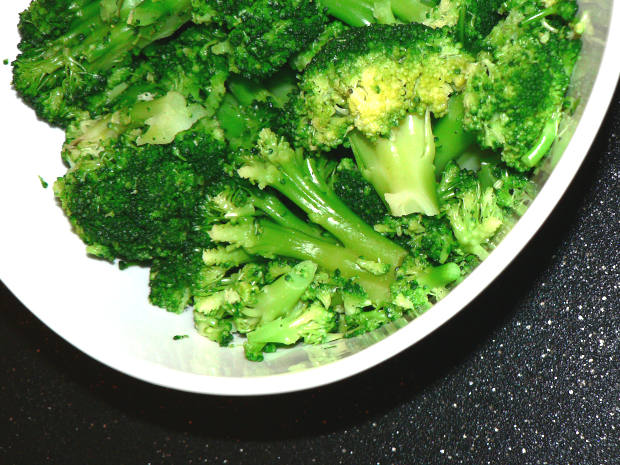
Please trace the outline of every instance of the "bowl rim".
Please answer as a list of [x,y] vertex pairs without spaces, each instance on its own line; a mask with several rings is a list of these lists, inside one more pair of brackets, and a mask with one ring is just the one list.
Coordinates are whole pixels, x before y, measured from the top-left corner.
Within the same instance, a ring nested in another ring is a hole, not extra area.
[[[112,351],[100,353],[94,351],[84,343],[73,341],[64,337],[58,329],[33,312],[43,323],[72,345],[92,358],[131,377],[160,386],[193,393],[233,396],[271,395],[305,390],[329,384],[350,377],[377,365],[410,347],[433,332],[461,311],[492,282],[496,279],[529,242],[551,213],[572,181],[586,156],[606,114],[620,76],[620,62],[614,55],[613,44],[620,43],[620,16],[616,2],[612,2],[612,10],[607,39],[598,72],[589,98],[574,133],[561,158],[529,208],[512,229],[489,256],[459,285],[429,311],[385,338],[356,353],[322,366],[310,368],[303,371],[253,377],[227,377],[188,373],[145,360],[129,357],[125,354]],[[27,300],[15,295],[28,309]],[[5,283],[10,290],[10,279],[5,279]]]

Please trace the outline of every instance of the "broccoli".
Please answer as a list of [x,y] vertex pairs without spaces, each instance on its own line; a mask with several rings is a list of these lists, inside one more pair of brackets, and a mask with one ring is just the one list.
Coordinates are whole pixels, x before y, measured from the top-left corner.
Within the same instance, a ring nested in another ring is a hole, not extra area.
[[[493,177],[483,177],[483,172],[476,173],[466,170],[461,170],[455,163],[450,163],[444,171],[438,190],[442,211],[448,219],[456,239],[465,252],[475,255],[482,260],[487,257],[489,249],[494,247],[493,241],[500,230],[510,226],[515,215],[523,212],[525,206],[531,201],[534,190],[532,183],[517,173],[512,172],[506,167],[497,167],[489,170]],[[492,179],[491,185],[482,180]]]
[[570,25],[576,11],[574,0],[558,0],[554,2],[512,2],[508,16],[497,25],[485,39],[484,48],[477,60],[464,93],[465,116],[464,121],[467,128],[475,132],[481,146],[501,151],[502,159],[510,166],[521,171],[526,171],[536,166],[548,151],[557,136],[566,93],[581,44]]
[[188,232],[194,227],[206,186],[218,179],[223,173],[221,153],[225,151],[225,145],[207,132],[199,129],[180,134],[171,144],[138,146],[122,137],[105,147],[96,157],[86,156],[77,159],[66,175],[55,182],[55,192],[76,231],[88,246],[91,253],[109,260],[118,258],[131,263],[143,263],[170,253],[183,245],[188,238]]
[[504,8],[505,0],[488,0],[484,1],[472,0],[441,0],[440,4],[429,13],[424,23],[432,27],[443,27],[447,26],[454,27],[457,40],[469,51],[474,53],[479,51],[483,46],[484,39],[501,18]]
[[90,255],[126,266],[150,267],[150,303],[177,314],[191,308],[197,333],[225,347],[241,337],[247,360],[259,361],[269,352],[298,343],[319,344],[367,333],[387,324],[417,317],[442,298],[484,259],[536,196],[529,170],[538,164],[558,135],[566,90],[580,46],[574,0],[476,0],[213,0],[35,0],[20,17],[21,53],[14,63],[13,87],[41,118],[66,130],[62,156],[69,170],[53,184],[55,196]]
[[330,185],[337,196],[363,220],[367,223],[371,225],[381,222],[388,213],[387,209],[380,197],[369,182],[364,179],[351,158],[343,158],[335,170],[330,180]]
[[97,0],[61,1],[37,0],[21,15],[19,27],[22,39],[19,45],[21,53],[13,63],[13,85],[25,102],[34,108],[38,116],[51,124],[66,127],[82,109],[81,105],[85,97],[99,92],[106,87],[107,76],[116,68],[126,66],[126,61],[150,43],[171,35],[191,18],[190,0],[145,0],[141,2],[117,2],[109,0]]
[[300,144],[310,149],[331,149],[348,140],[353,150],[360,172],[375,188],[393,215],[400,216],[416,212],[434,215],[438,213],[438,205],[435,193],[435,141],[431,125],[431,112],[438,118],[446,113],[450,96],[463,88],[472,58],[460,50],[447,29],[434,29],[418,24],[392,26],[376,25],[344,31],[321,50],[307,67],[300,83],[301,90],[296,107],[299,122],[296,137]]
[[320,0],[320,2],[326,9],[329,14],[349,25],[354,27],[365,26],[378,23],[381,24],[397,24],[403,22],[423,22],[438,4],[438,0],[386,0],[370,1],[366,0],[362,1],[342,0]]
[[269,86],[234,76],[228,82],[228,91],[216,113],[216,117],[232,149],[250,149],[255,145],[259,132],[264,128],[277,128],[286,133],[289,125],[287,105],[295,90],[294,76],[287,72],[283,72],[273,77]]
[[241,3],[236,13],[228,3],[223,9],[229,13],[221,15],[221,20],[229,30],[226,39],[213,47],[214,53],[225,53],[230,57],[230,70],[251,79],[259,79],[273,75],[295,54],[303,50],[314,41],[324,28],[327,18],[315,0],[259,0],[255,2]]
[[[226,249],[219,248],[214,255],[223,256],[241,250],[251,256],[270,260],[281,259],[315,263],[320,271],[307,289],[296,309],[262,329],[246,316],[242,319],[243,332],[247,332],[246,354],[253,359],[270,344],[289,344],[302,337],[307,343],[309,336],[293,330],[304,321],[312,315],[312,327],[325,328],[317,320],[338,328],[337,333],[349,337],[368,331],[411,312],[419,314],[446,293],[451,283],[461,276],[459,266],[444,259],[444,263],[436,266],[420,252],[414,261],[406,250],[365,223],[334,194],[321,171],[314,168],[315,163],[267,128],[259,134],[257,151],[241,151],[234,163],[239,178],[246,178],[258,185],[259,189],[231,180],[221,193],[208,199],[214,224],[208,234],[213,243],[225,245]],[[215,298],[208,298],[207,312],[238,305],[240,293],[236,284],[220,291]],[[307,215],[305,222],[278,200],[275,191]],[[260,198],[266,195],[272,198],[281,214],[263,207]],[[220,319],[223,314],[218,310],[210,316]],[[240,282],[233,273],[229,281]],[[252,286],[252,292],[259,292]]]
[[374,260],[396,267],[407,252],[385,240],[351,211],[332,191],[316,170],[311,159],[304,158],[301,152],[292,148],[283,138],[278,138],[271,130],[262,130],[259,136],[258,144],[259,156],[251,155],[240,157],[238,172],[239,176],[250,180],[262,188],[269,186],[279,191],[306,213],[311,221],[321,226],[353,251],[367,259]]

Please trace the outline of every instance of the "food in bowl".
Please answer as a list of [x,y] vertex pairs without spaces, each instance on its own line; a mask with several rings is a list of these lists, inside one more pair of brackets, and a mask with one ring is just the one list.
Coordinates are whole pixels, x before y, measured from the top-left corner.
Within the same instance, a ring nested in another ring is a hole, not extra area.
[[573,106],[566,94],[581,45],[577,4],[570,1],[418,1],[348,5],[341,2],[300,0],[242,2],[81,0],[67,1],[36,0],[20,17],[21,53],[13,64],[15,89],[42,119],[66,131],[62,154],[68,172],[54,183],[54,193],[89,254],[125,266],[150,267],[150,302],[172,312],[192,311],[197,332],[222,345],[230,344],[235,334],[243,336],[246,358],[257,361],[278,347],[299,343],[318,344],[366,333],[405,315],[419,316],[445,295],[487,256],[536,194],[532,176],[558,136],[559,122]]

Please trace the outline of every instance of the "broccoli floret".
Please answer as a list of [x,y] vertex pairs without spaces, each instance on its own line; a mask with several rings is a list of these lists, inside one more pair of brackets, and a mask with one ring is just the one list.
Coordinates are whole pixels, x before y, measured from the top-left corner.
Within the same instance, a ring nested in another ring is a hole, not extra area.
[[373,188],[373,186],[362,176],[354,162],[349,158],[344,158],[337,167],[331,179],[331,186],[338,197],[349,207],[363,220],[368,224],[373,225],[379,222],[387,215],[388,211],[381,198]]
[[501,150],[502,159],[511,167],[524,171],[536,166],[547,152],[556,138],[566,93],[574,65],[582,44],[568,23],[575,13],[574,2],[559,0],[547,9],[548,2],[514,2],[507,17],[496,26],[484,41],[484,50],[479,56],[464,93],[465,126],[476,132],[480,144],[484,147]]
[[19,47],[22,52],[13,63],[13,86],[26,103],[34,108],[38,116],[52,124],[64,127],[81,112],[81,103],[88,96],[102,91],[106,86],[107,75],[116,67],[121,66],[135,54],[152,42],[171,35],[190,19],[190,0],[146,0],[137,4],[133,2],[124,2],[115,9],[101,8],[109,3],[96,0],[83,0],[69,4],[63,0],[56,5],[38,0],[22,16],[20,30],[23,39]]
[[314,0],[259,0],[243,7],[233,16],[227,16],[225,19],[230,31],[225,42],[217,45],[213,49],[215,53],[225,53],[230,57],[230,70],[249,78],[264,78],[272,75],[277,71],[295,54],[305,49],[322,32],[327,19],[322,10]]
[[397,126],[408,112],[423,116],[428,108],[436,116],[442,116],[447,111],[449,96],[465,86],[467,68],[473,60],[467,54],[463,54],[450,35],[450,31],[442,29],[434,30],[419,24],[391,26],[375,25],[363,28],[352,28],[340,34],[337,40],[329,41],[307,67],[300,83],[301,93],[297,103],[300,120],[298,134],[298,140],[308,147],[331,148],[342,144],[346,135],[355,128],[369,138],[388,135],[393,127]]
[[319,36],[307,47],[293,57],[290,61],[291,67],[297,71],[302,72],[322,48],[331,40],[337,37],[348,28],[348,26],[338,21],[333,21],[335,22],[328,23]]
[[306,68],[300,84],[301,90],[296,108],[299,121],[296,137],[298,142],[310,149],[329,149],[340,145],[344,142],[350,143],[361,173],[373,185],[393,215],[400,216],[416,212],[434,215],[439,212],[435,191],[434,161],[435,141],[431,126],[431,112],[438,117],[446,113],[450,95],[464,86],[468,67],[472,60],[453,40],[448,30],[434,30],[419,24],[390,26],[375,25],[347,30],[326,45]]
[[[200,208],[206,187],[223,176],[222,157],[225,147],[223,143],[201,129],[180,134],[172,144],[137,146],[123,137],[106,146],[96,157],[84,156],[76,160],[67,174],[54,183],[55,193],[76,231],[93,253],[109,260],[117,258],[132,263],[148,263],[155,258],[166,256],[183,246],[200,216]],[[208,242],[208,236],[204,235],[202,240]]]
[[489,251],[494,245],[493,240],[499,231],[511,225],[515,214],[521,213],[532,197],[534,185],[518,174],[512,173],[505,167],[494,170],[494,182],[490,185],[484,180],[487,175],[480,172],[481,179],[474,172],[459,169],[456,164],[450,163],[444,171],[438,190],[442,211],[449,220],[456,239],[465,252],[475,255],[482,260],[488,256]]

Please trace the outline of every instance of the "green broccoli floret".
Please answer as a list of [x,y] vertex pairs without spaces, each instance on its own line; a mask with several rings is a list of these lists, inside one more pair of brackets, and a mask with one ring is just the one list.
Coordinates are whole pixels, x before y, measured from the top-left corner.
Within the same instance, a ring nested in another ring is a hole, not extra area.
[[[76,159],[69,171],[55,183],[55,193],[74,228],[93,254],[109,260],[117,258],[132,263],[148,263],[155,258],[164,257],[183,247],[201,214],[199,207],[202,203],[206,187],[223,176],[222,157],[226,146],[200,127],[196,130],[180,134],[171,144],[138,146],[123,136],[108,145],[94,157],[86,155]],[[201,241],[209,243],[206,233]]]
[[409,255],[397,273],[397,278],[393,284],[391,290],[393,298],[392,302],[399,307],[418,315],[430,308],[432,304],[444,297],[448,291],[448,286],[461,277],[461,270],[456,263],[451,262],[438,266],[432,266],[423,255]]
[[348,26],[338,21],[334,21],[327,24],[326,26],[319,36],[308,46],[296,55],[290,60],[290,64],[293,69],[297,71],[302,72],[322,48],[331,40],[339,36],[344,31],[348,29]]
[[340,34],[337,40],[329,41],[307,67],[300,83],[301,93],[297,103],[300,121],[297,139],[307,147],[331,148],[342,144],[347,134],[355,128],[367,137],[372,138],[389,135],[393,127],[397,126],[409,112],[423,117],[427,109],[440,117],[447,111],[449,96],[465,86],[466,72],[472,60],[468,55],[462,53],[459,46],[455,44],[448,30],[440,29],[434,30],[419,24],[391,26],[375,25],[364,28],[352,28]]
[[235,15],[225,15],[224,20],[230,30],[225,41],[213,47],[214,53],[225,53],[230,57],[230,70],[249,78],[264,78],[272,75],[277,71],[295,54],[305,49],[322,32],[327,19],[322,10],[314,0],[258,0],[247,5],[242,4]]
[[299,121],[296,137],[300,144],[312,150],[337,147],[348,139],[362,175],[373,185],[394,216],[399,216],[417,212],[433,215],[438,213],[434,172],[435,140],[432,131],[430,114],[440,117],[446,113],[450,96],[464,87],[468,67],[473,59],[461,51],[448,30],[440,29],[434,30],[419,24],[389,26],[376,25],[347,30],[326,45],[306,68],[300,83],[300,93],[296,108]]
[[508,16],[495,27],[484,41],[484,51],[480,53],[464,93],[465,116],[464,120],[466,127],[476,132],[480,144],[484,147],[501,150],[504,163],[523,172],[536,166],[548,151],[558,134],[558,127],[572,71],[581,47],[581,42],[573,31],[570,23],[576,10],[573,1],[558,0],[548,7],[550,2],[512,2]]
[[474,172],[459,169],[456,164],[450,163],[444,171],[438,191],[442,211],[450,222],[455,238],[466,253],[474,254],[482,260],[488,256],[489,251],[494,245],[494,239],[500,230],[510,226],[515,215],[521,213],[532,197],[533,185],[530,181],[526,181],[521,175],[512,173],[506,168],[496,170],[494,176],[497,176],[491,186],[486,182],[482,182]]
[[225,82],[228,75],[227,64],[225,58],[204,54],[205,42],[212,38],[214,31],[207,26],[191,26],[172,37],[148,46],[134,63],[108,83],[112,87],[107,91],[89,97],[90,114],[77,119],[67,129],[67,140],[64,153],[65,160],[71,164],[75,157],[87,152],[95,153],[120,135],[133,138],[138,145],[170,143],[178,133],[190,129],[197,121],[214,115],[226,91]]
[[335,326],[336,316],[334,312],[325,308],[317,301],[306,306],[300,305],[288,314],[266,323],[258,325],[256,329],[248,334],[247,341],[244,346],[246,357],[250,360],[257,361],[262,360],[265,344],[291,345],[302,339],[307,344],[320,344],[341,336],[331,333]]
[[362,219],[368,224],[373,225],[381,221],[389,213],[382,200],[372,186],[362,175],[359,171],[353,160],[349,158],[343,158],[337,167],[332,176],[330,184],[336,195]]
[[111,1],[83,0],[69,3],[65,1],[55,2],[36,0],[22,16],[20,29],[22,40],[19,46],[22,52],[13,63],[13,86],[24,101],[34,108],[38,116],[54,125],[65,127],[83,108],[81,104],[86,97],[105,89],[108,74],[116,67],[121,66],[135,54],[152,42],[171,35],[191,18],[190,0],[145,0],[139,3],[131,2],[114,3],[115,8],[109,8]]
[[454,27],[457,40],[470,52],[477,52],[482,48],[484,39],[502,17],[506,2],[502,0],[488,0],[484,1],[472,0],[441,0],[440,4],[430,12],[424,23],[432,27]]

